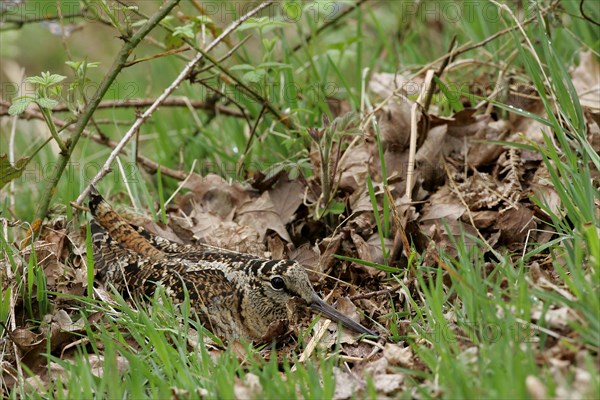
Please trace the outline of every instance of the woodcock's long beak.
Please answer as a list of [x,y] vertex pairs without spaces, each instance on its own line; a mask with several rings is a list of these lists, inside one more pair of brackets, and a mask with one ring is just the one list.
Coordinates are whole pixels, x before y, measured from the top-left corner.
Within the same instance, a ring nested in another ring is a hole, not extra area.
[[339,312],[334,308],[326,303],[315,294],[314,294],[310,305],[314,310],[321,313],[328,318],[335,322],[341,322],[343,326],[344,326],[356,332],[360,333],[374,336],[378,336],[377,333],[366,328],[360,324],[352,320]]

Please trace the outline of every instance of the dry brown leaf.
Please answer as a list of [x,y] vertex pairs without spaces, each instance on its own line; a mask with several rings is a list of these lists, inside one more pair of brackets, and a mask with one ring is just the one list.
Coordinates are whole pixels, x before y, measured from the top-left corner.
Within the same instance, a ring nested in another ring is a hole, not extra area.
[[[378,233],[373,233],[367,241],[370,251],[372,261],[379,264],[384,264],[384,258],[381,240]],[[384,238],[383,247],[384,245],[387,251],[391,251],[394,243],[393,239],[388,238]],[[373,276],[385,276],[384,272],[375,268],[369,267],[370,269],[369,274]]]
[[400,373],[396,373],[392,374],[387,373],[385,374],[380,374],[373,376],[373,383],[375,388],[378,393],[390,394],[400,389],[404,380],[404,375]]
[[457,138],[473,137],[478,132],[487,127],[491,121],[491,117],[488,115],[475,115],[476,109],[467,108],[454,114],[452,121],[448,122],[448,129],[447,131],[448,135]]
[[[399,151],[391,148],[384,150],[384,159],[388,182],[394,183],[395,185],[394,189],[399,193],[405,193],[406,183],[405,181],[407,173],[409,158],[409,150]],[[382,182],[381,163],[377,154],[370,166],[371,177],[377,182]],[[421,172],[417,169],[415,172],[415,181],[419,178]]]
[[504,140],[510,131],[510,122],[501,120],[499,121],[492,121],[476,133],[473,138],[467,153],[467,161],[470,166],[476,168],[494,163],[502,152],[504,152],[503,146],[497,144],[489,143],[491,141],[499,141]]
[[375,218],[372,212],[363,212],[356,215],[348,222],[348,226],[352,229],[358,234],[363,237],[367,237],[373,234],[374,229],[376,226]]
[[260,383],[260,378],[256,375],[252,373],[246,373],[243,380],[236,377],[236,381],[234,385],[234,394],[237,399],[245,399],[258,398],[262,391],[262,387]]
[[411,110],[412,102],[407,99],[403,102],[402,100],[390,102],[381,109],[378,114],[378,124],[381,137],[381,142],[385,149],[389,149],[395,152],[401,152],[408,148],[410,138],[411,116]]
[[545,165],[541,165],[536,171],[531,183],[533,193],[537,198],[541,200],[543,204],[547,206],[551,212],[558,216],[562,215],[562,205],[560,198],[551,181],[550,175]]
[[176,243],[182,244],[186,243],[179,235],[175,233],[173,229],[169,226],[165,226],[150,219],[145,219],[141,224],[137,224],[149,232],[155,235]]
[[448,125],[444,124],[433,128],[428,132],[427,137],[422,145],[418,150],[416,154],[417,170],[423,181],[423,187],[430,190],[442,183],[445,176],[445,172],[441,163],[441,156],[451,153],[451,149],[448,143],[460,143],[458,141],[447,138]]
[[[96,376],[100,378],[104,375],[104,369],[105,357],[94,354],[88,356],[88,360],[90,367],[90,372]],[[121,374],[129,369],[129,361],[124,357],[120,355],[115,355],[115,359],[112,365],[116,365],[118,373]]]
[[[183,187],[192,190],[194,200],[203,210],[218,216],[224,220],[230,220],[236,207],[248,200],[248,191],[243,188],[241,184],[237,183],[229,183],[222,178],[213,174],[209,174],[204,177],[194,174],[193,173]],[[189,197],[182,197],[183,202],[189,202]],[[180,209],[185,209],[186,204],[180,204]]]
[[214,232],[220,230],[227,224],[217,216],[207,212],[196,212],[191,215],[195,221],[194,225],[190,229],[193,233],[195,238],[201,241],[206,240],[213,235]]
[[[356,343],[357,339],[356,333],[350,330],[342,329],[341,333],[338,333],[338,325],[334,321],[328,325],[328,334],[323,337],[320,342],[325,348],[332,348],[336,343],[343,344],[352,344]],[[342,314],[356,322],[360,323],[360,318],[357,311],[357,307],[346,297],[342,297],[337,300],[335,307]],[[324,323],[319,321],[317,325]]]
[[[351,239],[355,246],[356,250],[358,254],[358,258],[365,261],[373,261],[371,255],[371,251],[369,246],[365,240],[360,236],[354,232],[351,232]],[[358,263],[358,267],[360,268],[364,265]]]
[[11,332],[10,335],[11,340],[15,343],[20,350],[25,353],[33,350],[41,344],[45,343],[44,339],[46,339],[42,333],[35,333],[28,329],[21,328],[17,328]]
[[412,80],[402,74],[394,73],[378,72],[380,73],[373,73],[369,82],[369,90],[383,99],[387,98],[395,92],[393,91],[398,91],[405,96],[412,96],[417,95],[420,93],[423,82],[422,78],[418,77]]
[[434,220],[438,220],[444,218],[451,220],[457,220],[466,212],[466,208],[458,199],[452,198],[447,199],[454,201],[451,203],[434,203],[424,209],[426,210],[424,214],[420,220],[423,221]]
[[[479,211],[471,212],[471,215],[476,228],[481,229],[492,227],[497,222],[498,218],[498,211],[485,210],[483,211]],[[469,221],[463,217],[463,222]]]
[[307,267],[312,270],[319,270],[320,248],[316,245],[312,246],[308,243],[305,243],[297,248],[288,252],[289,259],[296,261],[302,265]]
[[544,315],[541,309],[536,309],[532,311],[532,315],[531,317],[533,321],[540,321],[541,318],[544,317],[544,322],[547,323],[550,328],[558,330],[562,332],[568,328],[570,323],[575,322],[576,320],[571,309],[567,307],[558,308],[547,310]]
[[304,191],[304,185],[298,180],[280,179],[276,185],[275,188],[269,191],[269,196],[274,208],[278,214],[283,224],[285,225],[292,221],[296,211],[302,202]]
[[370,374],[372,376],[386,373],[387,369],[389,365],[387,358],[383,357],[381,357],[374,361],[369,363],[365,365],[364,371],[366,374]]
[[392,343],[386,343],[383,352],[384,357],[386,358],[391,366],[399,366],[407,368],[412,368],[414,365],[413,357],[414,358],[411,348],[407,346],[404,347],[398,344]]
[[284,253],[285,249],[283,241],[277,236],[268,236],[267,239],[267,247],[270,254],[270,258],[275,259],[284,259]]
[[280,237],[288,242],[292,241],[286,229],[281,217],[275,208],[268,192],[264,192],[259,198],[248,200],[238,207],[235,219],[238,223],[251,227],[258,233],[260,242],[263,241],[268,228],[275,231]]
[[360,323],[360,318],[357,311],[357,308],[351,300],[347,297],[342,297],[337,300],[336,305],[336,309],[341,313],[355,322]]
[[334,256],[340,248],[342,242],[343,234],[341,233],[336,234],[336,235],[326,238],[319,243],[319,248],[321,253],[320,266],[320,273],[326,273],[331,267],[336,260]]
[[361,391],[365,384],[362,380],[357,379],[355,375],[345,371],[337,367],[333,367],[333,372],[335,379],[336,384],[333,399],[338,400],[345,400],[350,398],[355,397],[357,392]]
[[476,173],[468,177],[465,182],[458,185],[458,191],[462,192],[463,198],[468,205],[470,210],[474,211],[476,210],[493,208],[500,204],[505,199],[502,194],[502,190],[503,184],[490,174],[486,173],[480,173],[476,172]]
[[24,388],[26,392],[36,392],[38,393],[47,392],[50,381],[54,382],[60,379],[63,383],[69,379],[69,375],[63,366],[55,362],[50,362],[49,367],[39,374],[28,377],[24,381]]
[[351,194],[355,197],[358,190],[365,187],[366,180],[369,170],[369,161],[371,158],[371,154],[367,144],[363,142],[354,147],[341,158],[337,170],[338,175],[341,173],[339,180],[339,189],[345,192],[353,193]]
[[[436,246],[445,249],[451,256],[456,256],[457,252],[453,244],[457,240],[464,240],[465,245],[469,247],[475,245],[475,237],[477,237],[477,232],[471,225],[458,221],[452,221],[446,220],[444,224],[437,220],[430,224],[430,223],[421,225],[428,231],[428,236],[432,238]],[[451,241],[450,237],[454,237]]]
[[64,251],[66,251],[65,246],[66,242],[67,230],[63,228],[64,224],[63,220],[53,221],[53,228],[44,229],[41,242],[38,242],[39,248],[36,248],[38,259],[44,259],[43,255],[38,252],[42,249],[50,253],[58,259],[61,259]]
[[350,208],[353,213],[371,213],[372,215],[373,210],[373,206],[369,194],[365,184],[365,187],[358,191],[354,192],[350,199]]
[[350,344],[342,344],[343,352],[347,355],[351,357],[363,358],[363,359],[367,357],[371,354],[373,350],[373,346],[363,341],[359,341],[361,342],[357,342]]
[[523,206],[518,209],[511,208],[500,213],[500,217],[495,227],[501,230],[501,239],[507,244],[520,243],[524,243],[529,231],[536,228],[537,224],[533,217],[533,211],[526,207]]
[[[528,140],[544,146],[544,135],[552,136],[551,128],[535,119],[527,118],[519,116],[511,118],[513,126],[512,133],[506,141],[520,143],[524,143]],[[532,113],[544,117],[546,117],[545,109],[542,103],[538,101],[533,108],[528,111]]]

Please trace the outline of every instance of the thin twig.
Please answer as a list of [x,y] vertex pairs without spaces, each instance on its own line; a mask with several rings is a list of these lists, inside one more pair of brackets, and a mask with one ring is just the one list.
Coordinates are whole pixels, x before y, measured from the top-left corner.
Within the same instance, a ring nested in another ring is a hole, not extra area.
[[137,64],[143,62],[172,55],[181,53],[187,51],[191,50],[191,48],[189,47],[183,47],[185,48],[180,48],[174,49],[164,52],[155,54],[150,56],[137,59],[126,63],[124,67],[129,67]]
[[263,106],[256,120],[251,132],[244,151],[238,162],[237,170],[236,174],[240,177],[241,169],[249,151],[252,143],[257,131],[258,126],[267,108]]
[[58,14],[56,15],[43,15],[27,16],[28,13],[17,13],[20,15],[24,15],[24,17],[17,19],[6,18],[2,18],[2,24],[15,24],[12,26],[0,27],[0,31],[4,31],[16,29],[20,29],[25,24],[42,22],[53,21],[63,19],[81,18],[86,16],[85,14],[85,10],[80,11],[80,12],[63,15]]
[[[216,105],[212,102],[204,101],[189,101],[189,105],[184,97],[175,97],[164,100],[165,102],[161,104],[161,107],[188,107],[191,103],[191,106],[198,109],[213,110],[219,114],[243,118],[245,116],[242,112],[220,105]],[[137,99],[113,100],[109,100],[103,101],[98,105],[97,109],[127,108],[138,108],[150,106],[154,103],[155,99],[151,99],[135,98]],[[60,104],[51,110],[54,112],[65,112],[70,111],[67,105]]]
[[397,286],[397,287],[375,291],[367,293],[364,293],[348,297],[352,301],[363,299],[368,299],[375,296],[391,294],[398,290],[402,286]]
[[579,7],[580,12],[583,18],[588,21],[596,25],[596,26],[600,26],[600,23],[594,20],[590,17],[586,15],[583,5],[585,0],[580,0]]
[[[529,37],[526,33],[523,28],[524,24],[521,24],[511,9],[504,4],[501,4],[494,0],[489,0],[494,4],[501,9],[506,11],[516,23],[516,27],[519,29],[525,40],[529,46],[528,49],[538,64],[541,72],[546,82],[547,88],[552,88],[550,80],[546,73],[544,66],[538,55],[538,54]],[[549,93],[552,97],[554,105],[556,109],[555,111],[557,116],[561,115],[560,111],[558,108],[558,103],[554,95],[554,91],[550,89]],[[543,25],[543,19],[542,22]]]
[[[219,63],[219,64],[231,57],[244,43],[248,41],[251,36],[249,35],[245,37],[234,46],[224,55],[216,61]],[[213,66],[215,65],[209,65],[205,67],[198,70],[198,74],[205,72],[215,67]]]
[[[456,42],[456,35],[454,35],[451,41],[449,48],[450,57],[445,58],[444,60],[438,68],[435,73],[435,77],[441,78],[446,68],[451,61],[453,61],[455,49],[454,49]],[[436,80],[432,81],[430,89],[427,91],[426,96],[423,102],[423,107],[424,113],[428,113],[428,112],[436,85],[435,81]]]
[[[240,110],[239,112],[249,125],[251,125],[251,122],[249,118],[249,113],[245,110],[244,106],[235,99],[219,89],[214,87],[209,84],[204,80],[198,80],[200,81],[195,81],[205,87],[209,90],[214,92],[218,94],[222,97],[226,99],[233,104]],[[216,102],[218,98],[214,98],[216,99],[212,102]]]
[[295,131],[297,128],[295,124],[289,116],[279,111],[269,100],[253,89],[234,74],[233,74],[225,67],[220,64],[210,55],[202,49],[198,49],[210,62],[230,79],[234,82],[238,90],[243,91],[259,103],[265,106],[276,119],[288,128]]
[[[19,283],[15,277],[15,270],[14,272],[10,264],[5,268],[7,281],[13,283],[8,287],[12,288],[9,299],[9,318],[11,331],[16,330],[16,318],[15,307],[18,301],[19,295],[18,287]],[[17,341],[11,340],[16,358],[17,373],[19,377],[19,382],[23,382],[23,370],[22,370],[20,353],[16,344]],[[6,219],[2,219],[3,223],[3,230],[4,238],[8,238],[7,223]],[[3,329],[7,330],[7,326]]]
[[[506,74],[512,63],[518,54],[518,50],[516,48],[508,58],[508,59],[503,68],[499,72],[494,89],[487,98],[490,100],[494,99],[502,90],[502,83]],[[493,102],[489,101],[484,114],[489,115],[492,113],[494,106]],[[481,106],[478,104],[475,108],[479,108]],[[485,105],[485,101],[481,103]]]
[[80,194],[75,203],[80,205],[88,194],[92,185],[94,185],[110,171],[110,167],[115,158],[129,141],[136,133],[142,125],[168,96],[186,79],[197,63],[203,58],[205,54],[211,50],[245,21],[272,3],[272,0],[269,0],[256,7],[233,23],[207,47],[205,51],[201,52],[189,63],[185,67],[173,82],[137,120],[121,140],[98,173],[90,182],[84,191]]
[[406,254],[407,258],[409,258],[411,249],[410,244],[403,225],[401,217],[398,211],[391,191],[387,185],[384,189],[385,189],[385,193],[390,201],[393,220],[397,228],[397,233],[401,240],[403,248]]
[[[311,354],[313,353],[317,345],[325,334],[331,322],[328,318],[327,320],[321,320],[321,323],[316,333],[312,338],[307,345],[305,349],[298,359],[298,363],[302,363],[309,359]],[[292,371],[295,371],[296,365],[292,366]]]
[[[245,83],[244,81],[232,73],[217,60],[205,50],[200,47],[192,40],[186,37],[182,37],[183,41],[197,51],[202,54],[205,59],[209,61],[212,65],[218,69],[232,81],[235,83],[236,90],[237,89],[244,92],[260,104],[264,105],[275,118],[289,129],[296,130],[297,128],[292,119],[284,113],[279,111],[270,101]],[[169,32],[173,34],[174,30],[170,26],[164,25],[160,25]],[[133,11],[142,17],[144,15],[137,10]],[[271,5],[274,1],[270,0],[269,1],[268,5]],[[226,41],[225,37],[222,41]],[[232,85],[229,81],[228,84]]]

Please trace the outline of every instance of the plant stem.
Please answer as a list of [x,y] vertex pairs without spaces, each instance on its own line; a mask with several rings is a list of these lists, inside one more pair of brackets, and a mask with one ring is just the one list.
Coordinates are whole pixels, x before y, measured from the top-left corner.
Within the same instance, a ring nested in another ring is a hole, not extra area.
[[127,60],[135,48],[141,41],[179,2],[179,0],[169,0],[124,44],[114,61],[109,71],[100,84],[98,89],[94,94],[82,113],[67,144],[66,152],[60,154],[53,175],[47,183],[44,191],[45,195],[42,199],[31,226],[31,236],[39,232],[43,221],[46,215],[60,179],[85,128],[99,104],[101,100],[108,90],[115,79],[126,64]]
[[40,107],[41,113],[50,131],[52,136],[58,145],[61,151],[61,154],[67,154],[68,150],[66,145],[59,136],[57,128],[53,120],[50,110],[46,108]]

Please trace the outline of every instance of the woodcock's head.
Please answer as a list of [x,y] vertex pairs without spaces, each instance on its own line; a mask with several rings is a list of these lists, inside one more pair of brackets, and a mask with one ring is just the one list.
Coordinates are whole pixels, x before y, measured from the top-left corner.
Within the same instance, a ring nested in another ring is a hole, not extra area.
[[293,297],[300,298],[308,304],[312,310],[323,315],[335,322],[339,322],[344,326],[358,333],[373,335],[377,334],[339,312],[320,298],[311,286],[308,276],[303,267],[295,261],[283,260],[257,260],[247,264],[246,273],[252,277],[250,284],[244,286],[248,288],[244,301],[249,308],[243,306],[242,310],[247,309],[246,318],[259,318],[248,325],[256,326],[256,330],[264,333],[268,327],[269,323],[281,319],[287,319],[288,315],[287,304]]

